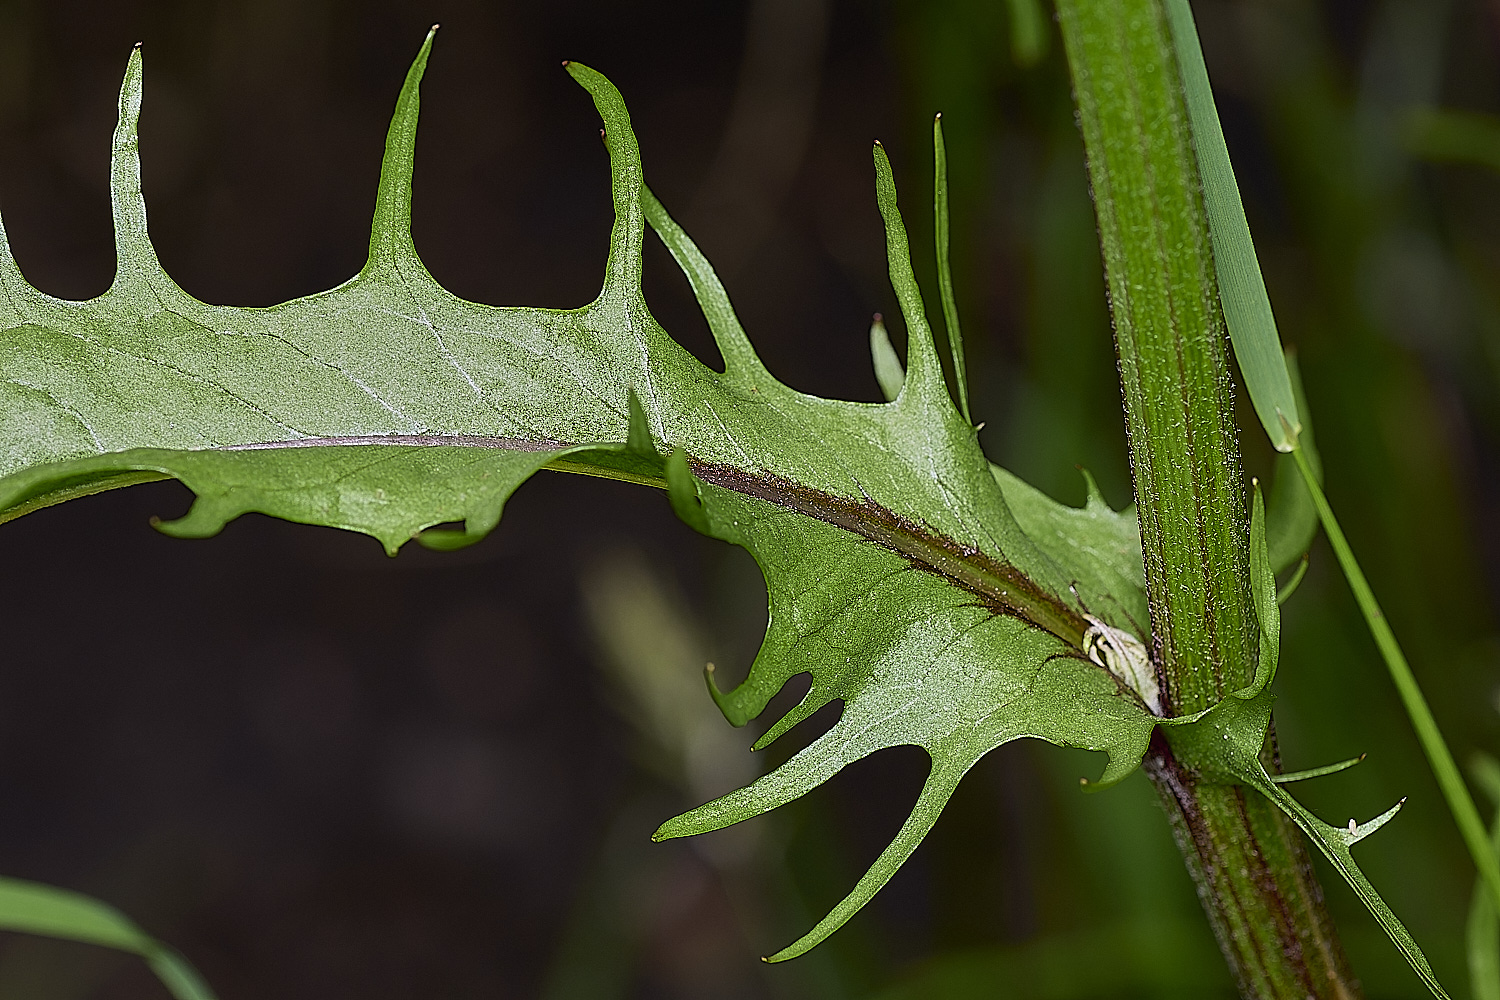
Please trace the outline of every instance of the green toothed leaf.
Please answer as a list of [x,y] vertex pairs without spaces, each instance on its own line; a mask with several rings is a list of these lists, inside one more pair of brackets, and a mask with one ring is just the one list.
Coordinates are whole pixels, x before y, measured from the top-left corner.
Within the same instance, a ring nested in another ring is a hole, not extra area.
[[843,712],[833,728],[777,770],[746,787],[665,823],[655,836],[662,839],[708,832],[766,812],[811,790],[854,761],[886,747],[912,744],[926,749],[933,763],[922,793],[906,825],[846,900],[805,937],[772,957],[773,962],[800,954],[834,931],[885,883],[926,834],[962,775],[988,751],[1024,735],[1106,752],[1110,759],[1100,782],[1109,784],[1132,771],[1146,748],[1153,721],[1116,679],[1082,657],[1063,640],[932,574],[915,571],[910,557],[851,535],[833,524],[767,505],[718,487],[702,487],[711,532],[747,548],[764,570],[770,593],[770,621],[763,646],[744,684],[717,697],[727,717],[739,724],[757,716],[793,675],[811,672],[811,689],[756,745],[764,748],[829,702],[843,702]]
[[[764,644],[743,684],[713,696],[732,723],[757,716],[793,674],[812,674],[808,697],[769,729],[768,742],[829,701],[842,702],[840,722],[773,774],[664,825],[660,836],[679,836],[736,822],[805,793],[853,761],[887,746],[920,745],[932,759],[931,775],[904,829],[844,902],[779,959],[803,951],[848,919],[916,847],[966,770],[1005,741],[1029,736],[1108,754],[1101,785],[1117,780],[1139,764],[1155,722],[1118,651],[1137,648],[1146,623],[1134,514],[1114,514],[1092,493],[1085,509],[1065,509],[991,466],[949,393],[913,273],[889,160],[875,147],[876,194],[907,334],[907,373],[877,330],[871,341],[891,403],[869,404],[816,398],[785,387],[762,366],[710,265],[645,186],[635,137],[621,95],[595,70],[568,64],[604,121],[615,216],[600,295],[576,309],[502,308],[461,301],[430,277],[410,239],[411,190],[420,83],[432,41],[429,35],[403,86],[386,144],[366,265],[332,290],[262,310],[209,305],[186,295],[161,269],[147,233],[136,145],[142,78],[139,52],[129,60],[111,171],[118,251],[117,279],[105,295],[83,303],[47,297],[25,282],[0,232],[0,420],[0,519],[96,490],[174,476],[198,494],[191,511],[161,529],[178,536],[208,536],[245,511],[368,533],[393,554],[411,538],[438,549],[474,543],[497,525],[509,494],[543,467],[657,486],[686,524],[749,549],[766,574],[771,613]],[[724,363],[722,373],[697,362],[654,321],[641,292],[642,243],[649,224],[690,280]]]

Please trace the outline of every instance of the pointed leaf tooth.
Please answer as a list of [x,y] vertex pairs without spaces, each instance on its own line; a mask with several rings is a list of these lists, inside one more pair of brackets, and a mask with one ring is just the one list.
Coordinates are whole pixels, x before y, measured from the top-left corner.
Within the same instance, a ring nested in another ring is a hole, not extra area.
[[802,955],[839,929],[881,889],[912,854],[932,828],[962,776],[972,764],[942,767],[934,760],[929,776],[915,805],[901,829],[848,895],[810,931],[797,941],[767,958],[768,962],[780,962]]
[[138,43],[130,55],[119,95],[117,125],[113,135],[110,174],[110,186],[117,262],[113,288],[145,281],[163,272],[148,234],[146,212],[142,191],[138,125],[143,89],[143,64],[141,48]]
[[836,699],[828,692],[821,691],[815,683],[801,701],[786,713],[764,734],[753,744],[752,750],[761,750],[769,746],[786,733]]
[[680,520],[700,533],[714,538],[696,481],[688,465],[685,454],[680,447],[674,449],[665,466],[670,505]]
[[1107,765],[1099,778],[1091,781],[1086,778],[1080,779],[1081,788],[1088,792],[1100,791],[1114,786],[1134,772],[1140,766],[1145,750],[1137,751],[1134,747],[1120,752],[1106,750]]
[[239,511],[230,509],[214,498],[198,496],[185,515],[176,519],[166,520],[153,516],[150,521],[152,527],[171,537],[185,539],[202,539],[216,536]]
[[412,190],[416,138],[420,106],[420,87],[438,26],[433,24],[405,78],[388,131],[381,169],[371,235],[368,267],[393,266],[399,258],[416,256],[411,230]]
[[748,700],[740,694],[746,687],[742,684],[726,694],[719,689],[715,680],[715,665],[711,662],[704,667],[704,680],[709,693],[716,706],[731,725],[737,728],[742,727],[758,714],[760,709],[747,706],[742,703]]
[[[1358,824],[1353,834],[1343,827],[1335,827],[1320,819],[1262,771],[1258,774],[1242,775],[1243,780],[1275,803],[1306,835],[1346,881],[1429,990],[1441,1000],[1449,998],[1416,941],[1375,889],[1354,861],[1350,847],[1365,835]],[[1404,799],[1365,826],[1372,826],[1370,832],[1387,822],[1404,803]]]
[[1365,758],[1365,753],[1358,756],[1331,764],[1293,772],[1270,775],[1270,779],[1277,784],[1285,784],[1308,779],[1325,776],[1340,772],[1361,763]]
[[626,447],[628,451],[641,458],[654,459],[658,457],[655,449],[647,416],[639,397],[633,387],[627,390],[628,422]]
[[706,320],[724,363],[726,376],[762,385],[775,384],[753,348],[713,267],[685,231],[670,215],[648,187],[641,185],[641,200],[646,219],[671,254],[686,277]]
[[614,294],[624,295],[633,300],[640,298],[644,220],[641,192],[643,185],[642,170],[638,145],[624,100],[613,84],[600,73],[582,64],[572,61],[563,63],[566,71],[589,93],[604,124],[604,138],[610,158],[615,219],[611,231],[604,289],[601,298]]
[[1109,505],[1091,472],[1087,469],[1080,466],[1079,471],[1085,482],[1086,489],[1085,510],[1101,510],[1112,514],[1117,513]]
[[912,267],[908,237],[897,203],[897,194],[890,162],[882,145],[877,142],[873,148],[876,177],[877,202],[886,230],[889,275],[907,327],[907,384],[919,398],[930,404],[940,401],[951,407],[921,295]]
[[1362,824],[1354,824],[1353,830],[1351,830],[1348,842],[1350,846],[1366,838],[1378,830],[1395,817],[1404,805],[1406,800],[1404,796],[1398,802],[1381,814]]
[[[840,725],[831,730],[776,769],[748,785],[666,821],[652,836],[658,841],[696,835],[724,828],[771,811],[806,794],[834,776],[853,759],[864,754],[850,755],[846,731]],[[880,748],[873,746],[867,752]]]
[[710,663],[705,667],[705,680],[711,697],[727,721],[736,728],[744,726],[763,711],[770,697],[759,689],[758,685],[752,685],[748,679],[727,692],[720,691],[714,678],[715,670],[714,664]]

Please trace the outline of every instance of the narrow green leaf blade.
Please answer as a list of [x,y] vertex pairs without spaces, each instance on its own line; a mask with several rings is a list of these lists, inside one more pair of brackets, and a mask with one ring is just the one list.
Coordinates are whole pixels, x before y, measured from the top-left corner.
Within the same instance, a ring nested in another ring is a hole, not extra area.
[[0,929],[104,946],[134,953],[143,957],[177,1000],[213,1000],[214,995],[202,978],[182,956],[148,935],[115,908],[97,899],[72,891],[29,881],[0,877]]
[[967,371],[950,262],[950,226],[947,175],[947,158],[940,113],[934,118],[933,133],[935,164],[935,234],[937,269],[943,311],[952,361],[960,411],[966,421],[972,422],[968,394]]
[[1321,488],[1317,475],[1300,449],[1293,453],[1315,504],[1326,535],[1395,686],[1447,804],[1483,883],[1488,887],[1493,900],[1500,904],[1500,863],[1490,845],[1490,839],[1479,813],[1415,676]]
[[1285,366],[1278,333],[1220,124],[1190,5],[1188,0],[1165,0],[1182,79],[1203,186],[1204,203],[1209,222],[1222,308],[1236,356],[1255,410],[1274,446],[1284,452],[1295,448],[1302,423]]

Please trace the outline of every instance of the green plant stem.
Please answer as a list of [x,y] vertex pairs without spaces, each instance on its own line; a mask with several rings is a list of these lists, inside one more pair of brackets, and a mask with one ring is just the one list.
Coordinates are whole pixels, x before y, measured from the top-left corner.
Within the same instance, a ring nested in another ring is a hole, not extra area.
[[1479,874],[1500,908],[1500,868],[1481,817],[1415,677],[1305,456],[1300,449],[1293,452],[1304,480],[1307,484],[1326,534],[1384,661],[1421,745]]
[[[1250,681],[1256,669],[1259,634],[1249,585],[1248,518],[1233,409],[1226,341],[1206,217],[1170,25],[1161,0],[1058,0],[1057,4],[1083,132],[1112,309],[1146,572],[1153,656],[1167,713],[1184,714],[1207,708]],[[1291,1000],[1358,996],[1297,832],[1268,801],[1241,788],[1207,781],[1175,760],[1164,740],[1157,740],[1146,761],[1199,894],[1243,996]]]

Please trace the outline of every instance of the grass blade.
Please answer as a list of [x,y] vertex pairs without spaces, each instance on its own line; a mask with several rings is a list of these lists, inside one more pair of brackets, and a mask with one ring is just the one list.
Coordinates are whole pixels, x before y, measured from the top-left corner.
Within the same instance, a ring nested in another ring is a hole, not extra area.
[[1478,811],[1407,661],[1342,531],[1307,459],[1299,449],[1293,452],[1318,512],[1327,536],[1394,683],[1416,734],[1482,880],[1488,885],[1492,899],[1500,908],[1500,865]]
[[117,909],[97,899],[62,888],[11,878],[0,878],[0,929],[109,947],[141,955],[176,1000],[214,1000],[214,994],[192,966],[176,951],[148,935]]
[[1170,22],[1200,171],[1224,319],[1252,403],[1275,448],[1283,453],[1293,449],[1302,426],[1268,297],[1225,142],[1188,0],[1166,0],[1165,5]]
[[940,113],[934,118],[933,133],[935,164],[935,236],[937,269],[943,313],[952,360],[960,412],[966,421],[972,423],[968,399],[966,366],[950,263],[950,226],[947,181],[947,160]]

